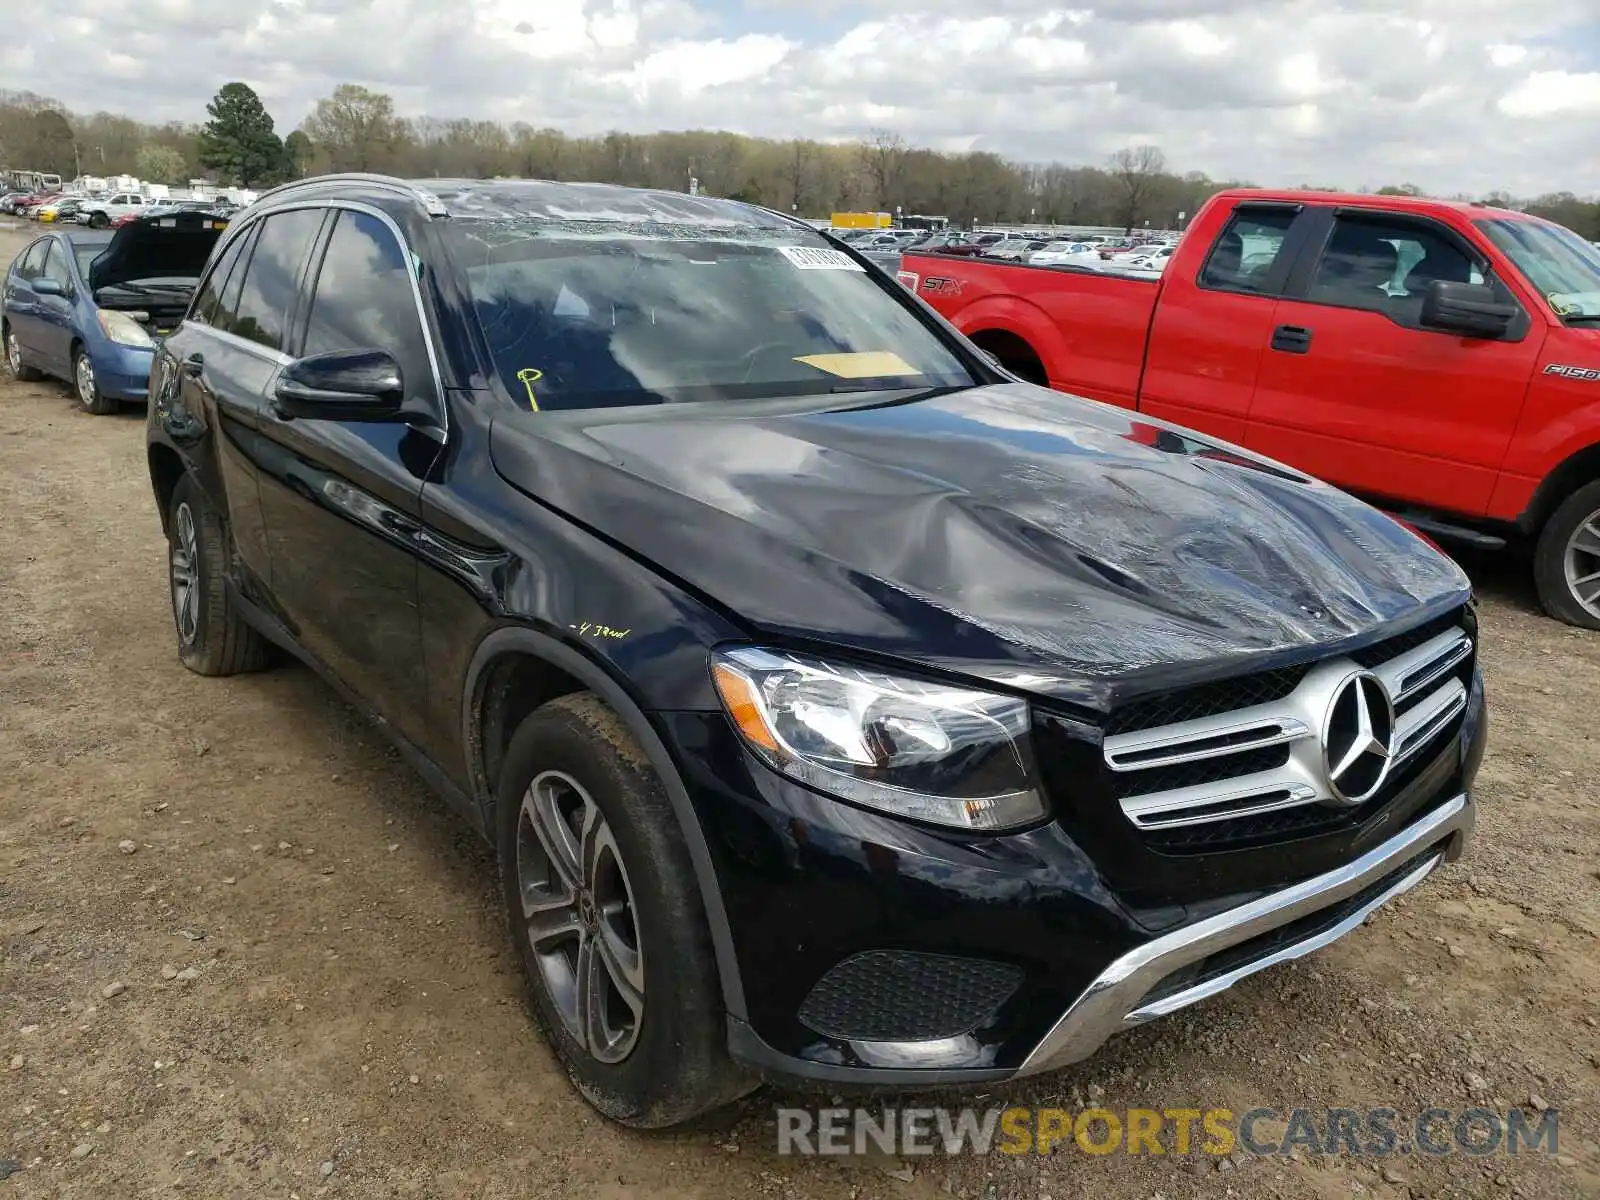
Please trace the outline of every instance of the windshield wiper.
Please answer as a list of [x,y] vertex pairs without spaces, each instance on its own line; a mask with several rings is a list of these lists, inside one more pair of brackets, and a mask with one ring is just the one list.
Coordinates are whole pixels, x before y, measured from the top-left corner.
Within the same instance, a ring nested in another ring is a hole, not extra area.
[[1600,323],[1600,313],[1594,314],[1572,314],[1562,318],[1568,325],[1596,323]]
[[966,390],[978,386],[972,383],[937,385],[908,392],[898,389],[878,387],[864,388],[860,387],[840,386],[829,389],[832,395],[866,395],[888,393],[883,400],[848,406],[854,411],[885,407],[890,407],[922,401]]

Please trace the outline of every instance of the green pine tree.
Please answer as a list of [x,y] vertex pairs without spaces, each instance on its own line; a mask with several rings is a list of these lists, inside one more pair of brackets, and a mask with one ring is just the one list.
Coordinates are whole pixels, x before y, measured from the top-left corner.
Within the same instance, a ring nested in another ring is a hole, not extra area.
[[274,123],[255,92],[244,82],[229,82],[222,87],[207,107],[210,119],[202,129],[200,143],[200,161],[206,166],[215,169],[224,181],[246,187],[275,182],[282,174],[284,162],[283,144],[274,130]]

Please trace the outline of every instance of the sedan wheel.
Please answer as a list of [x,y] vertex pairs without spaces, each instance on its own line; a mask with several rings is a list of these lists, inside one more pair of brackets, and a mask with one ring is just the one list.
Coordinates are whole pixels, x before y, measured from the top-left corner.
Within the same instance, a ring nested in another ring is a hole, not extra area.
[[516,840],[516,866],[527,936],[549,996],[568,1033],[598,1062],[621,1063],[635,1047],[643,1019],[645,995],[644,963],[631,883],[613,832],[589,793],[571,775],[553,770],[541,773],[531,783],[523,799]]
[[8,369],[13,377],[21,382],[36,382],[41,376],[37,370],[24,364],[20,345],[14,333],[8,329],[5,333],[5,348]]
[[87,355],[80,355],[77,361],[75,372],[76,383],[79,397],[86,407],[90,407],[94,404],[96,397],[94,372],[92,363]]
[[105,397],[99,388],[93,365],[86,351],[79,349],[74,357],[73,370],[74,387],[81,404],[90,414],[104,415],[116,409],[116,402]]

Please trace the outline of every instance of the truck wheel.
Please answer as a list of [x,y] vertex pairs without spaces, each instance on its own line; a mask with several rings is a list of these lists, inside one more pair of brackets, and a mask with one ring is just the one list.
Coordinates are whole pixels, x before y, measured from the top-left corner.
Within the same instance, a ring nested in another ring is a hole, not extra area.
[[554,700],[527,717],[510,741],[497,791],[497,837],[503,898],[536,1018],[579,1092],[603,1115],[628,1127],[657,1128],[674,1125],[735,1099],[755,1085],[731,1062],[726,1051],[726,1031],[714,954],[687,849],[660,781],[622,721],[594,695],[583,692]]
[[13,378],[20,382],[36,382],[43,378],[42,372],[24,362],[21,347],[14,333],[9,326],[0,325],[0,335],[3,335],[8,368]]
[[1578,489],[1560,505],[1545,523],[1538,541],[1534,561],[1535,580],[1542,605],[1550,615],[1577,626],[1600,630],[1600,480]]
[[103,229],[109,226],[110,222],[110,217],[104,212],[98,211],[91,214],[89,221],[90,227],[96,229]]
[[168,523],[171,598],[181,662],[190,670],[204,676],[220,676],[259,670],[269,663],[269,646],[231,605],[225,586],[226,536],[219,516],[206,502],[199,489],[186,474],[174,489]]

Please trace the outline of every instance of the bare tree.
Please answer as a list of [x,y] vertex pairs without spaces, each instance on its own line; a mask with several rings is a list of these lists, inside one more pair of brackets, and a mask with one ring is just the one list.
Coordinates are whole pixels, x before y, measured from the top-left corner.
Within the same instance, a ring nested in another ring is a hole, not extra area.
[[349,83],[339,85],[330,96],[318,101],[302,127],[315,144],[329,155],[332,169],[366,171],[388,167],[398,144],[408,135],[405,124],[394,114],[391,96]]
[[1131,233],[1135,225],[1149,208],[1165,173],[1165,156],[1158,147],[1151,145],[1141,145],[1122,149],[1109,158],[1110,173],[1119,186],[1120,211],[1125,231]]
[[882,129],[872,131],[860,149],[862,165],[873,187],[876,202],[881,210],[888,210],[891,200],[898,189],[909,148],[907,142],[900,134]]

